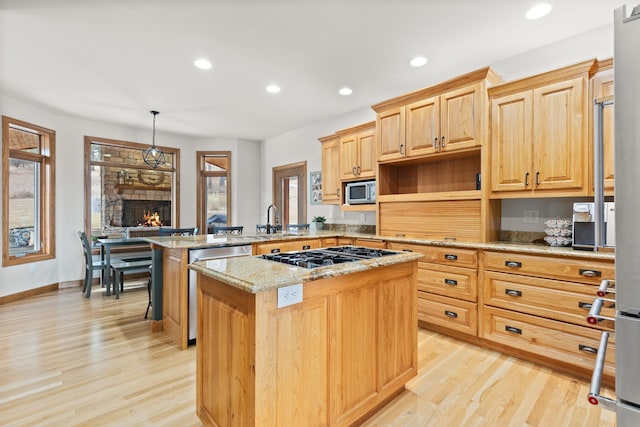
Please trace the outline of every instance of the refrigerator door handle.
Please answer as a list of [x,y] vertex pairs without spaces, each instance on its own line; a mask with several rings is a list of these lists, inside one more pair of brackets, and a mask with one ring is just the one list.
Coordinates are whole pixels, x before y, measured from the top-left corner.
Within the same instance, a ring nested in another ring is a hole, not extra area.
[[600,297],[604,297],[608,294],[615,294],[616,290],[615,289],[615,280],[605,279],[603,280],[602,280],[600,285],[597,291],[597,295]]
[[614,321],[615,323],[615,318],[608,317],[600,315],[600,312],[605,302],[610,302],[615,303],[615,300],[598,297],[594,299],[592,306],[586,319],[589,324],[593,325],[597,325],[600,321],[607,320]]
[[617,400],[616,400],[600,395],[601,383],[607,347],[609,336],[609,332],[603,331],[601,337],[599,347],[597,353],[594,370],[592,376],[588,398],[589,403],[593,405],[600,405],[604,408],[613,411],[617,410],[616,409]]

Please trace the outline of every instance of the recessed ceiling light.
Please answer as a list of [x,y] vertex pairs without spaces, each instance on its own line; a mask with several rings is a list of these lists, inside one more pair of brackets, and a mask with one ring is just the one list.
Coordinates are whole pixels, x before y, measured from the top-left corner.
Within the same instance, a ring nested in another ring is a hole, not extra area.
[[347,87],[344,87],[339,90],[339,94],[345,96],[351,95],[353,92],[351,88]]
[[204,59],[198,59],[194,61],[194,65],[199,68],[202,69],[209,69],[213,66],[212,65],[208,60]]
[[551,11],[552,7],[550,4],[542,3],[531,8],[526,14],[526,18],[530,20],[532,20],[540,18],[546,15]]
[[418,57],[414,57],[410,62],[410,64],[414,67],[419,67],[423,66],[428,62],[427,58],[420,56],[416,56]]
[[278,93],[282,90],[281,89],[278,85],[272,84],[268,86],[267,85],[266,90],[270,93]]

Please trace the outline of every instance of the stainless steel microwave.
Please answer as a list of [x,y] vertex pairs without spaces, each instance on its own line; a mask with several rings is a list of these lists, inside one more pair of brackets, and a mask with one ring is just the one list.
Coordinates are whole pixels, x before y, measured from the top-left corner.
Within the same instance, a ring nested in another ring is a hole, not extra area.
[[347,205],[368,204],[372,204],[376,202],[376,181],[363,181],[359,182],[346,183],[345,202]]
[[[594,206],[594,202],[587,202],[583,203],[574,203],[573,208],[573,217],[572,246],[577,249],[582,249],[593,250],[595,242],[595,229]],[[615,206],[614,202],[604,202],[604,223],[603,225],[604,233],[602,245],[606,247],[615,247]]]

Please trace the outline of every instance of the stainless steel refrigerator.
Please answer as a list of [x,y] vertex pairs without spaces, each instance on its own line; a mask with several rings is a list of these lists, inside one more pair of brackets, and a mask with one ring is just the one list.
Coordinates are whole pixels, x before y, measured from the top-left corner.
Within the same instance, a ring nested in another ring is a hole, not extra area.
[[615,194],[616,248],[615,289],[605,290],[606,286],[601,286],[599,294],[609,293],[609,299],[615,294],[616,382],[616,399],[608,399],[599,395],[599,381],[606,345],[607,333],[603,333],[589,396],[590,401],[616,411],[618,427],[640,426],[640,225],[639,217],[640,211],[640,48],[640,4],[630,12],[623,6],[614,11],[614,67],[615,87],[614,91],[615,113]]

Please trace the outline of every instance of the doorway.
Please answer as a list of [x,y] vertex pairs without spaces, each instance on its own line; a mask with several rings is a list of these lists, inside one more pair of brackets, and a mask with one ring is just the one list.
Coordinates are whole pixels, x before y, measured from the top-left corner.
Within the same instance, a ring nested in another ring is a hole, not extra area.
[[306,208],[307,202],[306,179],[306,161],[297,163],[274,167],[272,173],[273,202],[281,214],[281,223],[285,228],[287,224],[303,224],[307,223]]

